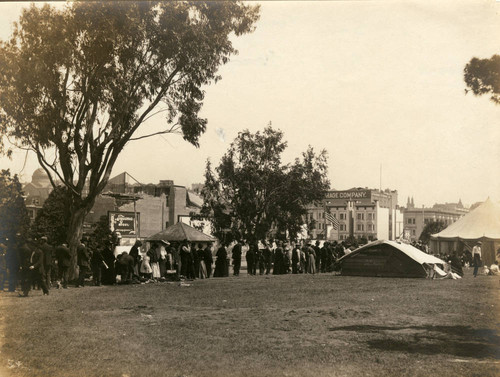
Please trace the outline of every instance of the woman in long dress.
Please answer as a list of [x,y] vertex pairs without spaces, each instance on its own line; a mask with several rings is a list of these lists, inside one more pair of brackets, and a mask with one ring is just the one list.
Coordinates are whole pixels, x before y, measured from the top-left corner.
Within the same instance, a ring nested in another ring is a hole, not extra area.
[[307,247],[308,255],[308,262],[307,266],[308,270],[308,273],[313,274],[317,273],[316,272],[315,256],[315,252],[313,248],[310,246]]
[[198,275],[200,279],[204,279],[207,278],[207,272],[206,265],[204,259],[204,251],[203,246],[202,244],[198,244],[198,249],[196,250],[198,261],[199,259],[199,270]]
[[222,244],[220,248],[218,250],[216,254],[217,259],[216,260],[215,266],[214,277],[222,277],[226,276],[227,264],[227,253],[226,248],[224,244]]
[[146,255],[144,255],[141,263],[140,272],[142,276],[148,279],[150,279],[152,274],[152,269],[150,263],[150,257],[147,253]]
[[157,279],[160,277],[159,260],[158,252],[157,250],[158,246],[155,242],[151,247],[147,254],[150,258],[150,264],[152,271],[152,275],[153,279]]

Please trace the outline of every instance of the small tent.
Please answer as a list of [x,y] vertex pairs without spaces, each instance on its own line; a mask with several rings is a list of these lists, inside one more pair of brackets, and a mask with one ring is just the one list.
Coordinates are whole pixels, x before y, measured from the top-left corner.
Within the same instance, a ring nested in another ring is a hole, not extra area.
[[477,241],[482,241],[482,260],[488,265],[492,264],[495,259],[495,252],[500,246],[500,204],[495,202],[488,198],[485,202],[440,232],[432,235],[430,244],[431,250],[438,253],[449,254],[456,250],[459,254],[466,250],[470,251]]
[[182,222],[179,222],[154,235],[148,237],[145,241],[157,241],[180,242],[184,240],[188,240],[190,242],[213,242],[216,240],[214,238]]
[[355,250],[351,253],[346,255],[339,260],[342,275],[359,276],[392,277],[427,278],[427,269],[424,264],[433,265],[439,265],[444,266],[446,263],[440,259],[425,253],[418,249],[410,245],[393,241],[378,240]]

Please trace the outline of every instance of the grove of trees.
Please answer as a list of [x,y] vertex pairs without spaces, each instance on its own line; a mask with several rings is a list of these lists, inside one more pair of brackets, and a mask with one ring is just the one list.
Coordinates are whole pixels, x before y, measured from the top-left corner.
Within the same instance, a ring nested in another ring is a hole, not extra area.
[[[0,140],[7,138],[17,146],[34,152],[54,187],[59,180],[69,192],[69,219],[67,240],[73,253],[82,235],[84,219],[107,183],[117,158],[129,142],[161,133],[180,133],[186,141],[197,146],[208,121],[199,116],[205,94],[202,87],[221,79],[217,72],[236,52],[231,41],[232,37],[252,32],[259,17],[259,7],[235,1],[213,2],[189,2],[163,1],[139,2],[77,1],[60,8],[32,5],[23,11],[10,39],[0,42]],[[164,130],[133,138],[134,134],[150,117],[163,115]],[[9,153],[9,145],[0,145],[0,152]]]
[[212,219],[213,232],[216,237],[227,240],[241,237],[251,242],[264,239],[273,231],[279,238],[287,233],[294,238],[305,222],[306,206],[323,199],[330,185],[327,176],[327,154],[325,150],[317,154],[310,147],[292,164],[282,164],[281,157],[288,144],[283,139],[283,132],[268,127],[262,132],[252,133],[247,130],[240,132],[222,158],[220,164],[214,169],[208,160],[205,175],[205,183],[202,193],[204,204],[201,211],[201,215]]

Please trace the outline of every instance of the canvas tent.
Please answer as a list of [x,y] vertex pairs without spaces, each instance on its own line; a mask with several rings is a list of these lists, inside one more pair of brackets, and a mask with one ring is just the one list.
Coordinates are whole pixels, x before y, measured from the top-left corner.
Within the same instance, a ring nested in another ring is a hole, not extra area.
[[162,231],[151,236],[146,239],[146,241],[157,241],[180,242],[186,239],[190,242],[213,242],[216,240],[214,238],[182,222],[178,222]]
[[486,201],[463,217],[440,232],[431,236],[430,249],[438,253],[449,254],[456,250],[460,254],[466,249],[470,251],[477,241],[482,241],[482,258],[485,264],[489,265],[493,263],[495,259],[496,251],[500,246],[500,204],[495,202],[488,198]]
[[342,275],[361,276],[392,277],[400,277],[423,278],[427,278],[427,269],[425,264],[432,265],[439,265],[444,266],[446,263],[440,259],[425,253],[411,245],[392,241],[379,240],[368,244],[339,259]]

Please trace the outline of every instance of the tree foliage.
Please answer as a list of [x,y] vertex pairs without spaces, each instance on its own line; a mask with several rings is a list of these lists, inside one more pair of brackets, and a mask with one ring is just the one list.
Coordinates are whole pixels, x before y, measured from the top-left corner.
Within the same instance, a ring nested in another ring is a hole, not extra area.
[[[55,180],[59,179],[71,193],[69,240],[74,249],[81,236],[84,218],[93,206],[96,197],[106,185],[117,158],[127,143],[137,139],[163,133],[179,133],[187,141],[198,147],[199,137],[205,130],[207,121],[198,115],[204,98],[203,86],[218,81],[217,69],[236,53],[229,36],[251,32],[258,17],[258,7],[233,1],[213,2],[164,1],[160,2],[95,2],[79,1],[70,3],[62,10],[46,5],[39,7],[33,5],[23,11],[10,40],[0,42],[0,136],[6,136],[20,147],[33,151],[55,187]],[[164,114],[164,130],[134,137],[135,132],[149,119],[159,114]]]
[[43,236],[47,236],[49,244],[58,245],[66,242],[69,230],[70,216],[70,207],[71,195],[67,188],[58,185],[54,190],[52,190],[36,217],[30,230],[32,238],[37,239]]
[[213,219],[213,231],[217,237],[222,238],[230,234],[232,238],[241,237],[251,241],[266,238],[271,230],[283,235],[287,230],[292,237],[298,232],[304,222],[307,204],[322,199],[329,186],[329,182],[326,177],[327,171],[327,155],[325,150],[316,155],[311,147],[291,164],[282,165],[281,156],[287,145],[283,138],[283,132],[268,127],[263,132],[251,133],[247,130],[241,132],[231,145],[214,172],[208,160],[205,175],[205,184],[202,193],[204,204],[201,211],[202,215]]
[[446,223],[442,221],[433,221],[426,224],[419,238],[419,240],[425,244],[428,244],[430,240],[432,234],[434,234],[438,233],[443,230],[447,227]]
[[464,79],[467,86],[476,95],[491,94],[490,100],[497,104],[500,104],[500,55],[493,55],[490,59],[484,59],[472,58],[466,66],[464,70]]
[[99,220],[96,224],[92,232],[88,237],[89,241],[89,246],[91,250],[100,249],[103,251],[106,250],[112,250],[113,245],[116,245],[118,239],[116,233],[112,232],[109,226],[109,221],[108,216],[101,216]]
[[16,238],[16,234],[20,233],[21,237],[25,237],[30,222],[24,199],[21,185],[16,174],[12,177],[9,170],[0,170],[0,242],[4,242],[6,241],[13,242]]

